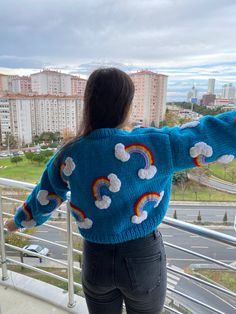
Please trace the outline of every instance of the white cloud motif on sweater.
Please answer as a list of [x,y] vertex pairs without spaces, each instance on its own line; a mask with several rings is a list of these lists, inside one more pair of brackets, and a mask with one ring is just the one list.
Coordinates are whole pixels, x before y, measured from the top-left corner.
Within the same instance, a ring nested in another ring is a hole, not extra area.
[[140,216],[135,215],[133,216],[132,217],[131,221],[133,222],[131,223],[139,224],[143,222],[147,217],[148,216],[147,211],[143,211]]
[[125,151],[125,146],[121,143],[119,143],[115,145],[115,155],[117,159],[123,161],[121,162],[125,162],[129,160],[130,158],[130,154]]
[[153,165],[150,166],[146,169],[140,169],[138,172],[138,176],[142,179],[150,179],[154,177],[157,171],[157,168]]
[[105,195],[103,195],[101,200],[96,200],[95,203],[96,207],[98,207],[100,209],[106,209],[110,206],[111,202],[111,201],[110,197],[109,197]]
[[198,157],[196,156],[202,155],[206,157],[211,157],[213,153],[212,147],[208,145],[204,142],[199,142],[194,145],[194,146],[190,148],[190,156],[193,158]]
[[77,221],[79,227],[83,229],[90,229],[92,227],[93,221],[91,219],[87,218],[85,218],[85,220],[81,222]]
[[186,128],[192,128],[197,126],[201,123],[198,121],[191,121],[193,122],[189,122],[184,124],[180,126],[180,130],[181,128],[182,130]]
[[115,174],[112,173],[108,175],[108,179],[110,180],[109,190],[112,192],[117,192],[119,191],[121,186],[121,182]]
[[75,163],[74,163],[72,158],[71,157],[67,157],[64,162],[65,164],[65,168],[64,166],[63,172],[66,176],[70,176],[75,168]]
[[48,191],[46,190],[40,190],[37,195],[37,198],[40,204],[43,205],[47,205],[49,204],[49,200],[47,199],[48,195]]
[[223,155],[217,159],[217,162],[224,164],[230,163],[234,158],[234,155]]
[[35,227],[37,223],[36,222],[36,221],[32,219],[28,221],[25,220],[21,221],[21,225],[25,228],[31,228]]

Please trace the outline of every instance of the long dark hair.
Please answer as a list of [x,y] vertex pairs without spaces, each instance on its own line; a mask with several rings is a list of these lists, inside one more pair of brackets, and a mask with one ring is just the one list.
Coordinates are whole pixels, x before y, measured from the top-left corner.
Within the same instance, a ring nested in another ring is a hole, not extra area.
[[80,128],[75,136],[64,144],[60,149],[59,153],[56,159],[56,164],[60,159],[60,157],[66,148],[82,137],[85,136],[95,129],[104,128],[114,128],[123,124],[130,109],[134,94],[134,85],[130,77],[124,72],[116,68],[100,68],[91,73],[87,82],[84,97],[84,105],[82,122]]

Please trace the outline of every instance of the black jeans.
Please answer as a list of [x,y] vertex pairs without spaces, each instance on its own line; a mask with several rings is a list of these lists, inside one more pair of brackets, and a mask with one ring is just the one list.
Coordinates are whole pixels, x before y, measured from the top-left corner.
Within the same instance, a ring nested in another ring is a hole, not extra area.
[[98,244],[89,242],[84,239],[84,244],[82,270],[82,284],[88,308],[90,314],[121,314],[123,301],[125,302],[127,314],[157,314],[162,312],[166,294],[167,275],[166,272],[166,256],[161,233],[157,230],[145,237],[118,244]]

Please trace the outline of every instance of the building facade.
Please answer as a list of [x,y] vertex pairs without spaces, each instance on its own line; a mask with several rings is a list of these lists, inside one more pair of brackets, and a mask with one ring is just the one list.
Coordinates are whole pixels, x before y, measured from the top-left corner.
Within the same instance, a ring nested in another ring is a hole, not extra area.
[[16,95],[12,94],[4,97],[0,97],[0,125],[2,136],[2,141],[3,143],[8,132],[14,135],[20,145],[31,143],[34,135],[39,135],[44,132],[59,132],[62,134],[65,129],[67,129],[75,135],[79,128],[82,117],[83,103],[83,99],[80,97],[66,96],[62,97],[39,95],[40,96]]
[[211,78],[208,80],[208,90],[207,94],[210,95],[214,94],[215,86],[215,79]]
[[166,75],[160,74],[155,73],[150,71],[140,71],[135,73],[129,74],[133,82],[135,87],[135,91],[132,108],[133,108],[131,115],[131,122],[138,123],[142,123],[145,125],[149,126],[153,123],[158,127],[161,121],[165,120],[166,104],[167,82],[168,78]]
[[232,83],[228,84],[224,84],[223,86],[222,93],[222,98],[225,99],[234,99],[236,96],[236,92],[235,88],[232,84]]
[[71,95],[76,95],[82,97],[84,96],[84,94],[86,86],[87,80],[81,78],[76,76],[71,76]]
[[47,70],[43,70],[43,71],[31,75],[31,80],[32,92],[37,94],[40,95],[71,95],[71,75],[63,73],[57,71]]

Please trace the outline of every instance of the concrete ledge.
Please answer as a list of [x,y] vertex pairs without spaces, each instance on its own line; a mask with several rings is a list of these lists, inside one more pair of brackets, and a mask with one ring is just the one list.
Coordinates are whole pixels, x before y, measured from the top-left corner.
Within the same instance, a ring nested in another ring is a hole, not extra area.
[[[52,305],[64,311],[62,312],[64,313],[85,314],[89,314],[86,304],[85,299],[79,296],[75,295],[75,299],[76,305],[72,308],[68,308],[68,293],[63,290],[59,288],[44,282],[29,277],[12,271],[8,271],[9,278],[5,281],[0,280],[0,285],[6,287],[11,288],[12,291],[17,291],[23,293]],[[0,275],[2,279],[2,271],[0,268]],[[12,296],[12,300],[14,300],[14,296]],[[17,310],[17,304],[15,304],[16,308]],[[42,311],[43,314],[47,312]]]

